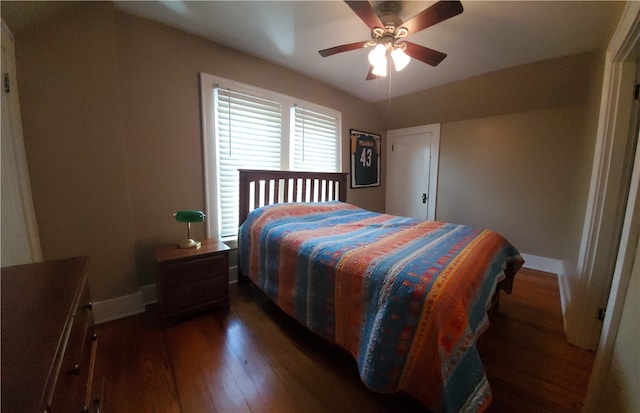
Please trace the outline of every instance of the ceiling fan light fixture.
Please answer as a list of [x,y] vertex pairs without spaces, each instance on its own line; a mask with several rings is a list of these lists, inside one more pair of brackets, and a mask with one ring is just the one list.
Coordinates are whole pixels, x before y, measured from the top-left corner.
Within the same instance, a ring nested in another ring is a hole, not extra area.
[[385,45],[379,43],[369,52],[368,59],[370,64],[375,67],[382,66],[386,66],[386,49]]
[[380,77],[386,77],[387,75],[387,65],[386,58],[385,58],[383,63],[377,65],[373,65],[373,68],[371,72],[374,75]]
[[391,57],[395,68],[398,72],[404,69],[408,64],[411,60],[411,57],[406,54],[402,48],[396,46],[391,53]]
[[371,67],[366,79],[370,80],[387,75],[390,64],[389,59],[393,60],[395,71],[402,71],[412,59],[436,67],[448,54],[403,40],[409,36],[462,13],[464,9],[460,0],[438,0],[426,9],[403,22],[399,17],[400,6],[397,1],[382,1],[375,9],[370,1],[353,1],[343,0],[371,31],[371,40],[351,43],[320,50],[319,54],[323,57],[358,49],[374,47],[367,56]]

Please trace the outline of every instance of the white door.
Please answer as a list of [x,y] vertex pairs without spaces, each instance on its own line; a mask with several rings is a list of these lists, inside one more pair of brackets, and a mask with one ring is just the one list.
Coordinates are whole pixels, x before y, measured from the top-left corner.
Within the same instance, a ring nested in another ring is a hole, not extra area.
[[434,220],[435,216],[436,195],[440,124],[428,125],[387,131],[386,199],[386,212],[395,215]]

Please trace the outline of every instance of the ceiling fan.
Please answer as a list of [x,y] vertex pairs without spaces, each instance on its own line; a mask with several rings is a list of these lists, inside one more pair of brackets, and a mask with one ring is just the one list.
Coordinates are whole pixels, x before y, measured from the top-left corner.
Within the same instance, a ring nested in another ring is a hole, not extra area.
[[389,58],[393,61],[395,69],[400,72],[413,58],[435,67],[448,55],[441,52],[404,40],[408,36],[455,16],[463,12],[462,4],[458,1],[441,0],[416,15],[403,23],[398,16],[401,7],[398,1],[383,1],[376,9],[367,1],[348,1],[344,1],[371,30],[371,40],[351,43],[320,50],[319,54],[323,57],[367,47],[374,47],[369,54],[370,69],[366,79],[370,80],[386,76]]

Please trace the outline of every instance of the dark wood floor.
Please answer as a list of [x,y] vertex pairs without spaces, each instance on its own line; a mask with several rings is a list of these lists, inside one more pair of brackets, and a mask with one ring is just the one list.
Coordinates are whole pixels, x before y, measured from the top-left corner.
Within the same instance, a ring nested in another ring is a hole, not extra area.
[[[107,413],[122,412],[218,412],[222,413],[243,412],[425,412],[421,405],[407,395],[387,395],[370,392],[360,381],[355,363],[350,355],[309,332],[283,313],[251,285],[231,287],[231,310],[227,312],[209,312],[162,329],[152,305],[144,314],[97,326],[100,341],[95,382],[103,393],[102,411]],[[517,276],[512,296],[502,295],[500,309],[492,315],[491,326],[480,342],[479,348],[493,392],[493,400],[489,412],[579,412],[586,391],[594,354],[567,344],[563,334],[557,280],[555,276],[530,270],[522,270]]]

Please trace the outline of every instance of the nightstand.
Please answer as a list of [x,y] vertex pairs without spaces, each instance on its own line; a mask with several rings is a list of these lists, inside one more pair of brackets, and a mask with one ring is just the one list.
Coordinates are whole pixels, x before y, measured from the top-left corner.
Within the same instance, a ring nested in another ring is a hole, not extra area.
[[161,317],[166,320],[175,319],[193,314],[204,309],[217,308],[229,309],[229,247],[221,241],[216,239],[205,239],[199,249],[181,249],[175,244],[154,247],[153,251],[160,270],[158,296]]

